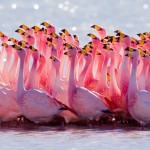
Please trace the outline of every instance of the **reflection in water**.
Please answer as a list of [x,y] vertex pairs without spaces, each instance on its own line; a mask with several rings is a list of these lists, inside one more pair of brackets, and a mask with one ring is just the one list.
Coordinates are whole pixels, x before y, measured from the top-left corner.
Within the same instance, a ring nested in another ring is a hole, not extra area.
[[[38,150],[45,149],[58,149],[64,150],[68,149],[72,150],[81,149],[108,149],[115,150],[119,148],[120,150],[129,149],[148,149],[149,147],[150,133],[149,131],[141,131],[137,128],[114,129],[107,129],[103,130],[100,128],[94,129],[82,128],[66,127],[66,130],[61,130],[57,128],[45,127],[39,127],[39,129],[30,130],[20,129],[1,129],[0,134],[0,144],[2,149],[10,149],[15,146],[15,149],[34,149]],[[9,140],[9,145],[8,143]]]

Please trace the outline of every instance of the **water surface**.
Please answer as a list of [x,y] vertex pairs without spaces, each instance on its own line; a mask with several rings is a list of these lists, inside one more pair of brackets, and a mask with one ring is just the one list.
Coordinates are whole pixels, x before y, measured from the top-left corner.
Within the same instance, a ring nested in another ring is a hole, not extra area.
[[148,128],[143,131],[142,132],[140,128],[116,128],[112,129],[112,127],[107,127],[92,128],[70,127],[66,127],[66,129],[62,131],[59,127],[55,128],[51,127],[46,127],[42,126],[44,127],[40,127],[37,129],[10,129],[6,128],[0,130],[0,141],[1,149],[5,149],[8,150],[14,148],[16,150],[20,149],[25,150],[29,149],[40,150],[42,149],[47,150],[95,150],[99,149],[106,150],[104,149],[115,150],[117,149],[122,150],[138,150],[136,149],[148,150],[150,147],[149,140],[150,142],[150,132]]

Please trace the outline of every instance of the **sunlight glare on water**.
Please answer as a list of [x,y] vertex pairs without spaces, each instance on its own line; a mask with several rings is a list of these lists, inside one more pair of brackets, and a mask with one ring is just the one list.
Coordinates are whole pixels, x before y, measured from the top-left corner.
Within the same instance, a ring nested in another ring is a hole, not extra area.
[[[53,1],[55,0],[43,0],[45,1],[36,0],[31,2],[30,0],[22,1],[24,0],[16,1],[9,1],[1,0],[0,8],[2,16],[1,19],[2,24],[0,24],[0,29],[8,35],[11,36],[18,37],[17,33],[14,34],[14,30],[18,28],[20,24],[24,23],[30,26],[40,23],[46,20],[49,20],[51,24],[55,26],[57,30],[60,29],[66,28],[70,29],[75,26],[79,30],[71,30],[70,32],[78,35],[82,45],[86,44],[89,38],[85,34],[92,32],[97,32],[89,27],[94,24],[98,24],[101,26],[106,28],[108,34],[114,34],[114,30],[119,29],[123,30],[126,33],[132,36],[136,36],[136,34],[142,32],[149,31],[150,26],[149,25],[150,16],[149,15],[149,9],[150,1],[146,0],[131,1],[119,0],[118,1],[114,0],[108,0],[107,2],[104,0],[99,1],[95,0],[89,1],[91,0],[84,1],[70,0],[72,1],[67,0],[63,1],[64,0]],[[3,23],[6,26],[2,26]]]

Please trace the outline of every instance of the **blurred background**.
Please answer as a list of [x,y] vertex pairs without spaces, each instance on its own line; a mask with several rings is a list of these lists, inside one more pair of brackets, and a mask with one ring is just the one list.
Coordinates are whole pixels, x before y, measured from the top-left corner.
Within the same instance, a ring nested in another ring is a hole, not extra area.
[[119,29],[123,30],[127,34],[134,36],[138,33],[146,31],[150,31],[150,14],[149,16],[150,8],[150,1],[148,0],[105,0],[45,0],[0,0],[0,15],[1,17],[0,30],[6,34],[13,37],[17,38],[18,34],[14,32],[21,24],[25,24],[29,26],[38,25],[44,21],[48,21],[51,24],[55,26],[58,32],[64,28],[68,29],[72,34],[77,34],[79,37],[82,44],[88,43],[89,39],[86,34],[90,32],[96,32],[89,27],[94,24],[98,24],[106,29],[108,34],[114,34],[113,30]]

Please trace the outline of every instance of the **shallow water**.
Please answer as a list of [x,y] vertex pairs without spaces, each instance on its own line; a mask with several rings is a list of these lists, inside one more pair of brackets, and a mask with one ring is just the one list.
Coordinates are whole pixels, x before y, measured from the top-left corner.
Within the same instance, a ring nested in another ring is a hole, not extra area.
[[139,149],[148,150],[150,147],[149,140],[150,142],[150,131],[146,128],[144,132],[143,130],[142,132],[140,128],[116,128],[112,129],[109,127],[100,127],[95,129],[75,127],[68,127],[67,126],[65,130],[58,129],[60,128],[44,127],[39,127],[39,129],[10,129],[6,128],[0,130],[0,144],[1,149],[9,150],[10,149],[15,148],[15,150],[21,149],[24,150],[30,149],[39,150],[43,149],[46,150],[86,150],[84,149],[91,150],[101,149],[103,150],[107,149],[116,150],[116,149],[123,150],[135,150]]

